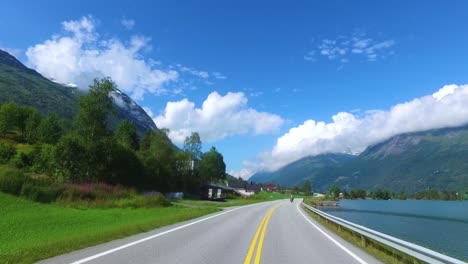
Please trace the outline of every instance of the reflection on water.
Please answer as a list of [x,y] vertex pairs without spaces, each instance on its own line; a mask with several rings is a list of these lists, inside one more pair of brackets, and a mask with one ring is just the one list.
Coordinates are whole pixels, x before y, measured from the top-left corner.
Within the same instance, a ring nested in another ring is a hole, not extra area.
[[320,209],[330,214],[390,235],[443,253],[462,260],[468,260],[468,203],[457,201],[425,201],[407,200],[403,201],[397,200],[382,201],[372,200],[341,200],[339,208],[328,208],[324,207]]

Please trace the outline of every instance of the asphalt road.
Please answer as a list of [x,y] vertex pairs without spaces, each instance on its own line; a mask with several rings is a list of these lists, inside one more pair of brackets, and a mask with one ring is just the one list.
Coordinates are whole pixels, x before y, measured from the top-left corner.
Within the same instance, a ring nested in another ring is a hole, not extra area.
[[305,213],[299,206],[300,199],[292,203],[285,200],[269,202],[247,206],[227,209],[222,212],[122,239],[70,253],[46,260],[39,263],[136,263],[197,263],[230,264],[263,263],[268,264],[283,263],[380,263],[376,259],[330,232]]

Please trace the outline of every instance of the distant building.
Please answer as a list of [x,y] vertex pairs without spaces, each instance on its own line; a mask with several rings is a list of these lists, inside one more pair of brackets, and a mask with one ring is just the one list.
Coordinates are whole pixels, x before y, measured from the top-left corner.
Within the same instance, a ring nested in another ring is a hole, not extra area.
[[228,188],[230,188],[236,192],[236,193],[241,195],[242,196],[249,196],[258,192],[262,190],[262,187],[259,185],[252,182],[251,183],[238,181],[233,181],[228,183]]
[[208,185],[204,185],[201,189],[201,198],[204,199],[221,201],[225,199],[226,198],[226,194],[232,191],[224,186],[219,185],[215,184],[206,184]]
[[271,184],[271,183],[267,185],[266,188],[267,191],[275,191],[277,190],[277,186],[273,184]]

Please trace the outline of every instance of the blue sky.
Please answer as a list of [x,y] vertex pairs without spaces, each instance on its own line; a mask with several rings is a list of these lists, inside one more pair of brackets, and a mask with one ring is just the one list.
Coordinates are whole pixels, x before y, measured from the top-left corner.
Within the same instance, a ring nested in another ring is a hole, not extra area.
[[[200,129],[206,150],[214,144],[224,155],[229,171],[246,177],[256,170],[275,168],[300,157],[328,152],[349,150],[357,153],[367,145],[398,133],[454,124],[448,118],[440,117],[447,123],[422,118],[421,125],[406,125],[420,118],[403,111],[410,118],[389,124],[377,123],[376,109],[392,117],[394,107],[419,100],[450,84],[462,85],[467,83],[468,60],[466,16],[468,1],[458,1],[332,1],[209,1],[58,1],[7,1],[3,2],[0,12],[0,47],[14,53],[21,60],[48,77],[53,77],[62,82],[84,82],[95,72],[105,75],[118,74],[121,67],[126,76],[117,77],[120,88],[134,97],[139,104],[150,110],[156,121],[171,128],[174,140],[179,141],[189,130]],[[365,138],[350,142],[341,138],[361,134],[362,129],[371,130]],[[105,63],[113,57],[122,66],[109,72]],[[64,52],[74,51],[72,58],[56,51],[68,44]],[[62,73],[65,63],[77,65]],[[211,108],[201,109],[205,100],[213,104]],[[372,131],[378,125],[393,128]],[[333,119],[340,111],[351,115],[339,115],[338,121]],[[141,74],[155,77],[142,80]],[[167,102],[175,102],[170,109]],[[319,123],[323,120],[324,130]]]

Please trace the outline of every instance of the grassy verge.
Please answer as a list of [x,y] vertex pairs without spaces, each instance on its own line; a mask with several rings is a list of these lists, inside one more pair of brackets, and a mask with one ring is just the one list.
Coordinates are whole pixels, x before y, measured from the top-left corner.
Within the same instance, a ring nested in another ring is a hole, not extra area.
[[[307,213],[324,226],[338,235],[349,242],[357,246],[376,258],[385,263],[400,264],[414,264],[425,263],[418,260],[413,257],[378,242],[374,240],[364,237],[359,234],[352,231],[346,228],[341,227],[310,211],[306,209],[304,209]],[[311,200],[306,200],[305,202],[313,207],[314,205]]]
[[42,204],[8,195],[0,192],[0,259],[2,263],[30,263],[67,252],[97,244],[182,221],[187,220],[218,211],[220,209],[213,207],[206,207],[195,210],[190,208],[174,207],[144,208],[122,208],[104,209],[94,208],[86,209],[68,208],[53,204]]

